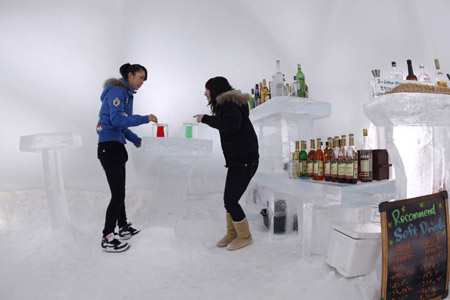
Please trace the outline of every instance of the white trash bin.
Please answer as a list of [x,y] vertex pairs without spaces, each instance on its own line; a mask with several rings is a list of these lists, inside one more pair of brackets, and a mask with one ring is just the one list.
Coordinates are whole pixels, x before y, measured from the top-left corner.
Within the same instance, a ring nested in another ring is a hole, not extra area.
[[378,257],[381,251],[381,225],[373,223],[333,223],[328,247],[326,257],[326,263],[337,269],[340,274],[346,277],[351,277],[365,275],[369,274],[374,268]]

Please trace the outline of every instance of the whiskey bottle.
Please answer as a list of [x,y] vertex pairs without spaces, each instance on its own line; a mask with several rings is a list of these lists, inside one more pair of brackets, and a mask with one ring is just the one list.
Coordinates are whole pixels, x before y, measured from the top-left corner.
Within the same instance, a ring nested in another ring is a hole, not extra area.
[[411,60],[407,60],[408,70],[408,76],[407,74],[406,80],[413,80],[417,81],[417,79],[416,75],[414,75],[412,64],[412,61]]
[[333,150],[331,158],[331,181],[334,182],[338,182],[338,167],[339,147],[339,138],[340,137],[336,136],[333,141]]
[[307,173],[307,165],[308,155],[306,151],[307,145],[306,141],[301,141],[301,150],[300,155],[301,169],[300,178],[304,179],[308,178]]
[[436,82],[437,86],[446,87],[447,87],[447,81],[443,73],[440,69],[439,59],[435,59],[436,73]]
[[349,134],[349,146],[347,150],[346,158],[347,164],[347,170],[346,175],[345,182],[348,183],[356,184],[358,179],[358,153],[356,148],[354,145],[354,134]]
[[262,101],[263,103],[269,100],[269,91],[266,85],[266,79],[263,79],[262,86]]
[[324,155],[324,161],[325,159],[324,168],[324,175],[325,181],[331,181],[331,159],[333,151],[333,145],[332,138],[330,137],[328,137],[327,147],[326,147]]
[[341,183],[345,183],[346,165],[346,136],[342,134],[340,141],[340,146],[338,156],[338,182]]
[[302,163],[300,159],[300,141],[296,141],[296,149],[294,153],[295,166],[294,171],[294,178],[299,178],[301,173],[302,165]]
[[363,143],[362,147],[360,151],[360,178],[361,182],[371,182],[373,178],[372,163],[372,151],[368,143],[367,133],[367,129],[363,129]]
[[308,178],[312,178],[313,177],[314,165],[315,145],[315,141],[314,139],[310,139],[310,151],[308,152],[307,167],[307,176]]
[[322,145],[321,138],[317,138],[317,148],[315,152],[314,159],[314,174],[313,179],[321,181],[324,180],[324,154],[322,149]]

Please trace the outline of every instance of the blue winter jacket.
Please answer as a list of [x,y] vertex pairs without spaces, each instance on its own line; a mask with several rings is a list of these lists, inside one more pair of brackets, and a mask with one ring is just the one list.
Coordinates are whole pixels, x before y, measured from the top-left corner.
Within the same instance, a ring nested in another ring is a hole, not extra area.
[[133,115],[133,96],[136,92],[132,89],[127,81],[122,78],[117,80],[113,78],[106,81],[104,85],[104,89],[100,97],[102,102],[101,108],[99,114],[99,121],[97,125],[97,131],[99,138],[99,142],[116,141],[126,144],[126,140],[131,141],[136,147],[141,141],[141,139],[127,127],[138,126],[142,124],[149,123],[148,116]]

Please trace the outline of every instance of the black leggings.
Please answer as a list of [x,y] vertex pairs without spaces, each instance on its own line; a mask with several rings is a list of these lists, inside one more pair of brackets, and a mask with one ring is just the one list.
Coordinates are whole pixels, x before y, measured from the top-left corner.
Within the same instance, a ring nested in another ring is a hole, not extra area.
[[233,221],[237,222],[242,221],[246,217],[244,212],[242,208],[238,202],[250,183],[250,181],[256,172],[258,167],[258,161],[253,161],[253,162],[244,164],[234,165],[230,166],[228,169],[225,186],[224,197],[224,205],[226,210],[231,216]]
[[111,199],[106,211],[105,224],[103,231],[103,237],[115,231],[114,230],[117,224],[120,227],[125,226],[127,223],[125,208],[125,186],[126,176],[125,165],[128,159],[128,154],[123,144],[119,142],[103,142],[98,144],[98,157],[105,172],[111,193]]

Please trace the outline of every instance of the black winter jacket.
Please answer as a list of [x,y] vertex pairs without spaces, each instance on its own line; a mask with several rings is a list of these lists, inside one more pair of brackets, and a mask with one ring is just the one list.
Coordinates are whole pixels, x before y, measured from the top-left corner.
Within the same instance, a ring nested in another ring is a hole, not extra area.
[[220,95],[216,98],[217,104],[216,108],[217,114],[212,116],[204,115],[201,122],[219,130],[222,148],[224,155],[227,167],[238,164],[248,163],[259,159],[258,147],[258,139],[252,124],[249,118],[249,109],[248,104],[251,98],[249,94],[244,94],[236,90],[231,90]]

